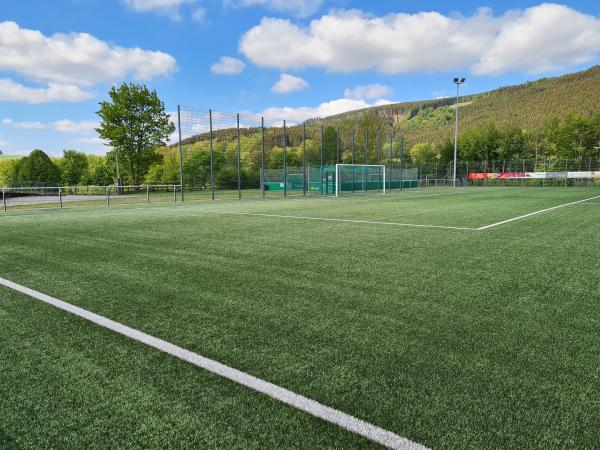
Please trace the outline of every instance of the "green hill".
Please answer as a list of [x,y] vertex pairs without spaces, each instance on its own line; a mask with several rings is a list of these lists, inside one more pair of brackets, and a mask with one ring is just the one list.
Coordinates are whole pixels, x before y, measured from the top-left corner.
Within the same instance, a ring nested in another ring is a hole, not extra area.
[[[600,108],[600,65],[584,71],[553,78],[545,78],[519,85],[500,88],[489,92],[463,97],[461,101],[460,120],[462,130],[490,123],[501,125],[509,125],[524,129],[535,129],[543,127],[550,118],[563,119],[570,114],[581,115],[588,115]],[[454,106],[455,98],[447,98],[428,101],[400,103],[360,110],[325,118],[327,122],[355,120],[367,114],[374,114],[388,121],[392,121],[406,130],[405,135],[409,143],[427,142],[438,143],[450,138],[453,132]]]
[[[506,161],[517,161],[520,168],[526,159],[532,169],[543,163],[543,170],[554,167],[564,169],[567,163],[574,170],[600,167],[600,65],[587,70],[559,77],[542,79],[461,98],[458,156],[460,160],[480,163],[488,167],[505,167]],[[285,141],[281,128],[269,128],[265,133],[266,169],[282,169],[284,153],[288,167],[298,167],[302,164],[306,146],[306,161],[313,165],[320,164],[320,131],[323,124],[323,164],[330,164],[339,160],[346,163],[353,161],[376,163],[381,154],[388,155],[391,146],[392,162],[424,167],[429,164],[439,176],[438,166],[447,167],[454,154],[453,132],[454,128],[455,98],[444,98],[435,100],[400,103],[364,109],[327,117],[310,119],[306,123],[307,140],[303,140],[304,126],[288,126]],[[219,159],[216,175],[237,182],[237,130],[233,126],[213,131],[215,157]],[[241,135],[239,153],[245,176],[257,181],[261,162],[261,129],[243,126],[240,130]],[[208,173],[209,133],[193,135],[183,141],[184,164],[204,165],[203,173]],[[173,145],[160,151],[166,157],[164,164],[154,167],[148,181],[160,184],[174,183],[178,178],[177,146]],[[287,145],[285,154],[282,147],[284,140]],[[395,133],[390,134],[392,124]]]

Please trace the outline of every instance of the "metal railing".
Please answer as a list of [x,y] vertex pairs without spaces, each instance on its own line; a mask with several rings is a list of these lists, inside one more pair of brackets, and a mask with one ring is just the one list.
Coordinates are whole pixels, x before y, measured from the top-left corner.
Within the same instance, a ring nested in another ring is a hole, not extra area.
[[[430,178],[426,177],[418,181],[419,185],[417,186],[420,188],[441,188],[454,187],[452,178]],[[456,187],[460,187],[464,184],[461,179],[456,179]]]
[[13,209],[62,208],[73,206],[108,206],[122,204],[146,204],[162,202],[176,202],[181,201],[181,185],[139,185],[137,186],[74,186],[1,188],[1,208],[5,211]]

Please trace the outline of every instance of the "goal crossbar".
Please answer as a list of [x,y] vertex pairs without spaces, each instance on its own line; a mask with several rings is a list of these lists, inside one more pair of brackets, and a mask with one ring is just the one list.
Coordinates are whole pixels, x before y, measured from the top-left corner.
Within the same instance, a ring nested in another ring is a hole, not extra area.
[[335,196],[338,197],[340,193],[341,180],[340,177],[340,169],[345,167],[356,168],[375,168],[379,169],[382,176],[382,193],[385,194],[386,192],[386,165],[366,164],[336,164],[335,173]]

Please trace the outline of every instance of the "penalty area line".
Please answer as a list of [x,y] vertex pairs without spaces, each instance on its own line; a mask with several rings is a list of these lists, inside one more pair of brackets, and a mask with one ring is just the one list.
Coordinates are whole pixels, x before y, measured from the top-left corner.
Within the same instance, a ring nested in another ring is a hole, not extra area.
[[502,221],[488,225],[475,229],[477,231],[487,230],[488,229],[520,220],[528,218],[533,216],[565,207],[579,204],[600,198],[600,196],[595,196],[590,198],[589,198],[571,202],[540,210]]
[[305,216],[286,215],[259,213],[233,212],[229,211],[200,211],[196,211],[205,214],[228,215],[251,216],[273,218],[278,218],[304,220],[322,221],[344,223],[361,224],[380,225],[421,228],[430,228],[456,230],[477,231],[478,229],[474,228],[437,225],[401,223],[377,221],[359,220],[347,219],[329,218]]
[[79,317],[105,328],[163,352],[272,398],[321,419],[380,444],[390,448],[404,450],[426,450],[427,447],[343,412],[327,406],[284,388],[178,346],[102,316],[5,279],[0,277],[0,285],[21,293]]

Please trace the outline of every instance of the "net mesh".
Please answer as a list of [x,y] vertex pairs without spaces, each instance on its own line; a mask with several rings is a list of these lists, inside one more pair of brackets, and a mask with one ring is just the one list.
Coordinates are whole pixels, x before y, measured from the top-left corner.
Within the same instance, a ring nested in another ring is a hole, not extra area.
[[[385,183],[385,166],[381,165],[337,165],[337,183],[338,193],[373,192],[384,192]],[[333,178],[335,181],[335,173]]]

